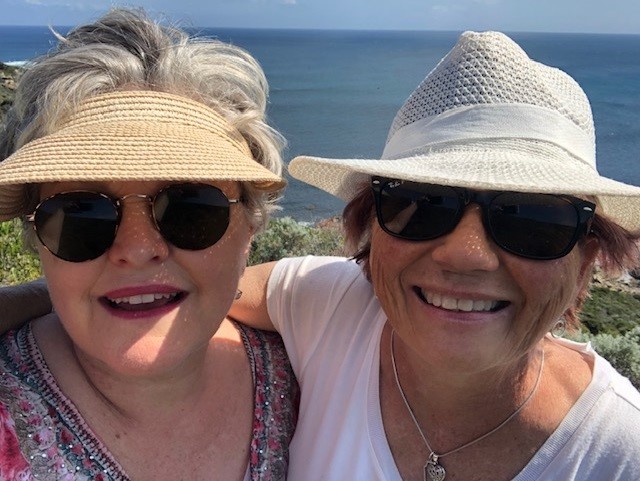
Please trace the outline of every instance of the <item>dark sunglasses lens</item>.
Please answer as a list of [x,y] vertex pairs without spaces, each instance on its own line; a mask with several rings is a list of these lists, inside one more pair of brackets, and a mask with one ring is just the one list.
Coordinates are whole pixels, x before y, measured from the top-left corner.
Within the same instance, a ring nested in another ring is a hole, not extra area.
[[509,252],[525,257],[535,259],[552,259],[564,256],[568,253],[575,243],[579,225],[579,215],[577,209],[567,200],[557,196],[538,194],[514,193],[505,193],[497,196],[492,202],[487,214],[492,236],[497,244]]
[[61,259],[72,262],[81,262],[97,258],[106,252],[114,241],[118,223],[118,212],[116,207],[110,199],[99,194],[90,192],[70,192],[56,195],[43,201],[35,211],[34,222],[38,238],[48,250]]
[[153,206],[154,214],[159,230],[167,241],[180,249],[193,250],[199,250],[207,248],[213,245],[223,237],[229,224],[229,201],[223,192],[217,188],[206,184],[176,184],[168,187],[160,192],[157,196]]
[[458,220],[461,209],[461,202],[455,190],[450,187],[409,182],[389,181],[382,188],[379,195],[378,210],[378,219],[383,228],[390,233],[409,240],[423,240],[434,239],[447,233],[454,227]]

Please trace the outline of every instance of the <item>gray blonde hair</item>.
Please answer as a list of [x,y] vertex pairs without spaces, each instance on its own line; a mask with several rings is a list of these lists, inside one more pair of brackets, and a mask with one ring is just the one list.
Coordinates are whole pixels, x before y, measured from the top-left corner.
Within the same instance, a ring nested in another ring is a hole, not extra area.
[[[195,37],[176,27],[166,26],[152,20],[141,10],[116,8],[93,23],[76,27],[65,36],[57,34],[59,45],[50,53],[34,60],[28,65],[19,82],[13,106],[7,114],[4,131],[0,135],[0,161],[28,142],[56,131],[60,123],[71,114],[82,101],[99,94],[121,90],[153,90],[180,95],[200,102],[219,112],[246,140],[256,161],[278,175],[282,174],[281,152],[285,144],[283,137],[266,123],[268,85],[262,68],[250,54],[241,48],[213,39]],[[257,231],[264,226],[280,193],[263,193],[246,181],[242,186],[248,220]],[[38,193],[33,190],[27,204],[35,206]]]

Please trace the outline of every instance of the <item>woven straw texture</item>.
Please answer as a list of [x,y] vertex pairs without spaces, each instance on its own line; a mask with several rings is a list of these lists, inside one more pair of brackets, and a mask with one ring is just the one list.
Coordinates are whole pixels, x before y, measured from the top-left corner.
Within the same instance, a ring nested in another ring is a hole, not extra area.
[[640,229],[640,187],[629,185],[600,176],[595,167],[595,138],[590,105],[584,92],[572,78],[560,70],[532,61],[520,47],[505,35],[497,32],[465,32],[454,47],[427,76],[401,107],[391,126],[382,159],[332,159],[304,156],[293,159],[288,168],[292,176],[348,201],[352,198],[360,184],[377,175],[420,182],[459,186],[477,189],[573,194],[581,197],[595,196],[598,204],[597,210],[631,231]]
[[229,180],[254,182],[257,188],[270,191],[284,187],[284,180],[253,159],[250,149],[239,133],[222,117],[207,106],[186,98],[169,94],[149,91],[127,91],[101,95],[89,100],[56,132],[30,142],[0,163],[0,219],[4,220],[23,214],[25,201],[24,184],[63,181],[115,181],[138,180],[202,181]]

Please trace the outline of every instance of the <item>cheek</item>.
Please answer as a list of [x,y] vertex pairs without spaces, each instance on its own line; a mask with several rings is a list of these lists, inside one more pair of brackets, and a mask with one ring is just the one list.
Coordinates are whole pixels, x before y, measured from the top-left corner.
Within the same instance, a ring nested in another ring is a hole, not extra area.
[[89,299],[89,291],[102,270],[98,261],[71,263],[58,259],[41,246],[39,244],[38,248],[43,272],[46,279],[52,302],[56,311],[61,314],[72,309],[77,311],[83,308],[82,299]]
[[229,248],[227,254],[228,258],[242,274],[246,266],[251,246],[251,241],[253,237],[253,230],[250,226],[247,221],[244,221],[244,217],[242,217],[244,223],[240,224],[236,222],[229,227],[230,232],[229,241],[225,247]]
[[37,249],[39,256],[42,270],[48,282],[49,283],[60,284],[60,281],[70,275],[70,282],[72,282],[75,277],[74,273],[79,267],[81,271],[84,263],[72,263],[64,261],[55,257],[45,248],[39,243],[37,245]]
[[375,293],[381,304],[386,314],[391,318],[393,317],[393,312],[402,306],[402,298],[403,294],[401,282],[401,276],[403,268],[406,264],[406,254],[407,250],[400,246],[398,241],[384,233],[376,226],[373,230],[372,234],[370,255],[369,259],[371,280]]
[[557,320],[574,301],[577,292],[577,279],[579,275],[579,267],[574,255],[570,253],[571,257],[542,263],[537,266],[533,263],[528,270],[529,274],[521,285],[525,302],[520,317],[520,329],[530,332],[528,338],[536,340],[553,327]]
[[[211,282],[218,283],[218,288],[222,287],[220,284],[223,279],[231,284],[237,283],[246,266],[251,244],[252,233],[248,224],[242,224],[235,222],[230,225],[224,237],[217,243],[206,251],[203,258],[196,262],[195,270],[205,271]],[[233,285],[234,295],[237,285]]]
[[386,264],[381,260],[385,259],[389,259],[390,251],[389,244],[384,237],[384,234],[376,227],[374,227],[371,238],[371,242],[369,260],[371,279],[374,286],[380,285],[380,282],[384,280],[387,268],[396,263],[395,258],[393,263],[386,262]]

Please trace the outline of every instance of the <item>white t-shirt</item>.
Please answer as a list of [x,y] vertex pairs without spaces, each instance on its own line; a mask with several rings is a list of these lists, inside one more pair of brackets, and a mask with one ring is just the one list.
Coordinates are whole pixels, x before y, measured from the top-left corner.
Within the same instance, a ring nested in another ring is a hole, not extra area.
[[[290,450],[289,481],[375,481],[402,481],[384,433],[379,398],[379,366],[380,338],[386,319],[368,282],[355,262],[343,258],[309,257],[282,260],[276,264],[269,281],[267,299],[270,317],[283,338],[302,391],[299,420]],[[591,383],[558,428],[514,480],[519,481],[547,480],[570,481],[640,481],[640,393],[605,360],[596,354],[589,345],[557,340],[578,351],[594,356],[594,376]]]

